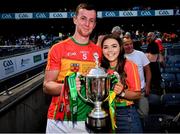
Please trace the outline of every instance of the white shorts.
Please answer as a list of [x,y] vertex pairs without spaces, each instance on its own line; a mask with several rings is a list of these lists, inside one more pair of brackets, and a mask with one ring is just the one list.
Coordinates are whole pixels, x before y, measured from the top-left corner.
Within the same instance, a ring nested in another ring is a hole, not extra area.
[[73,125],[72,121],[58,121],[51,119],[49,119],[47,120],[46,133],[55,133],[53,134],[58,133],[79,133],[77,134],[82,133],[88,133],[87,129],[86,131],[85,121],[78,121]]

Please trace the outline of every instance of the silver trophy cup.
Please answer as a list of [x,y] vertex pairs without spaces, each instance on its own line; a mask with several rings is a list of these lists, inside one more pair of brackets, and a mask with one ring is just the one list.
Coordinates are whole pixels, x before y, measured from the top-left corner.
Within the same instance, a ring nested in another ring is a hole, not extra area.
[[101,106],[104,101],[109,100],[106,98],[108,98],[110,86],[110,79],[107,74],[104,70],[103,68],[98,67],[98,63],[96,59],[96,67],[91,69],[89,73],[85,76],[86,92],[86,98],[82,96],[80,92],[78,91],[79,96],[84,100],[86,101],[94,104],[94,109],[90,112],[86,121],[86,124],[91,128],[99,129],[104,128],[106,128],[108,120],[108,114]]

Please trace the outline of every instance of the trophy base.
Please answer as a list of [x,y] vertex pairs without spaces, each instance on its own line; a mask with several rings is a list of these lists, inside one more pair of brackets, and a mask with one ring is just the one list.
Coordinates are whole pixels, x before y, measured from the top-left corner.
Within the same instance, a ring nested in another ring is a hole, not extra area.
[[86,127],[89,128],[87,129],[91,131],[89,132],[95,132],[96,133],[101,132],[99,133],[103,132],[106,133],[110,131],[110,121],[108,117],[109,116],[107,116],[103,118],[95,118],[88,116],[88,117],[85,123],[86,123]]

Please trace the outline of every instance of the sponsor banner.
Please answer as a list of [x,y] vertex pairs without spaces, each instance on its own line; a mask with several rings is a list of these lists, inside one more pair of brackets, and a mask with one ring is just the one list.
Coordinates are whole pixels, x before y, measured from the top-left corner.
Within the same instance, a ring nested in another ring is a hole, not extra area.
[[49,18],[67,18],[67,12],[50,12],[49,14]]
[[176,16],[180,15],[180,9],[176,10],[174,10],[174,15]]
[[45,12],[35,12],[37,13],[33,13],[33,19],[48,19],[49,17],[49,13]]
[[34,55],[33,58],[34,63],[36,63],[42,61],[42,57],[41,54],[37,54],[39,55]]
[[173,10],[171,9],[167,10],[155,10],[155,16],[172,16],[173,14]]
[[15,14],[13,13],[1,13],[0,15],[0,19],[15,19]]
[[142,10],[138,11],[138,16],[155,16],[155,11],[153,10]]
[[119,11],[119,16],[122,17],[134,17],[138,16],[137,11]]
[[[167,16],[180,15],[180,9],[168,9],[166,10],[147,10],[129,11],[99,11],[97,12],[97,16],[98,18],[119,17],[133,17],[154,16]],[[0,13],[0,19],[50,19],[67,18],[72,18],[74,16],[74,12],[36,12],[32,13]]]
[[48,54],[48,52],[44,52],[46,53],[43,53],[44,60],[47,60]]
[[16,58],[17,68],[17,72],[20,72],[33,67],[34,65],[33,66],[33,61],[31,57],[33,57],[31,55],[33,54],[26,54],[28,55],[24,55],[18,56]]
[[2,79],[12,75],[16,73],[17,71],[16,63],[16,59],[13,57],[14,58],[9,58],[1,60],[0,61],[0,69],[1,67],[0,75],[0,79]]
[[75,12],[67,12],[67,18],[72,18],[75,14]]
[[11,76],[24,71],[32,68],[36,66],[46,62],[47,61],[47,57],[49,49],[45,49],[47,50],[44,50],[32,53],[22,55],[10,58],[0,60],[0,69],[1,67],[0,76],[0,80],[6,79],[7,78]]
[[38,65],[47,61],[48,49],[44,50],[41,50],[43,51],[33,53],[32,57],[33,59],[33,63],[36,65]]
[[33,13],[15,13],[15,19],[32,19],[33,17]]
[[102,17],[119,17],[119,12],[117,11],[102,11]]

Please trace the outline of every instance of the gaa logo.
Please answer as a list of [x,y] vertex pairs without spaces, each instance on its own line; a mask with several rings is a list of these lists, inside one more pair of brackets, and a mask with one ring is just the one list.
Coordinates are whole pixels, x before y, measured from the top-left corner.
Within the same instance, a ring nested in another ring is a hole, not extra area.
[[59,18],[63,17],[62,13],[53,13],[53,17],[55,18]]
[[156,15],[159,16],[168,16],[173,15],[173,10],[155,10]]
[[35,16],[35,18],[47,18],[46,14],[44,13],[36,13]]
[[115,17],[117,15],[113,12],[105,12],[105,16],[111,17]]
[[166,10],[160,10],[159,13],[159,15],[170,15],[170,13]]
[[152,16],[151,12],[149,11],[141,11],[141,16]]
[[13,18],[11,14],[9,13],[3,13],[1,16],[2,19],[12,19]]
[[13,64],[12,60],[5,60],[4,62],[3,60],[3,65],[5,68],[13,65]]
[[123,16],[133,16],[133,13],[130,11],[124,11],[123,14]]

